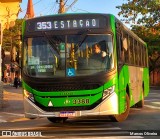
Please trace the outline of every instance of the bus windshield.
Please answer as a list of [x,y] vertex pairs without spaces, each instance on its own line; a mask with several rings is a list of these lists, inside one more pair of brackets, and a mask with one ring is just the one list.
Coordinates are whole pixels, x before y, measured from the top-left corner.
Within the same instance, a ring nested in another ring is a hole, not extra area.
[[107,34],[93,34],[89,35],[89,34],[85,36],[79,35],[65,35],[47,36],[40,37],[26,38],[24,42],[24,59],[23,63],[24,67],[24,72],[30,76],[43,77],[47,78],[62,77],[84,76],[94,74],[101,72],[108,71],[114,67],[113,51],[112,36],[113,35]]

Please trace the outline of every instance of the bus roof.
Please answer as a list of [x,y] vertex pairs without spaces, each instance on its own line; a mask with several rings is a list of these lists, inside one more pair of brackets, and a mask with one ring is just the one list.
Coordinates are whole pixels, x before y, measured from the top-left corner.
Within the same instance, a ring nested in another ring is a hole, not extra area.
[[33,21],[36,20],[40,20],[45,18],[49,18],[47,19],[54,17],[52,18],[57,18],[59,19],[64,18],[77,17],[78,19],[83,18],[81,19],[86,18],[88,18],[92,16],[95,17],[93,16],[97,17],[101,16],[101,17],[105,16],[103,17],[109,17],[107,18],[112,17],[116,18],[115,19],[115,22],[119,23],[123,27],[123,31],[124,30],[129,33],[129,34],[135,38],[137,39],[135,40],[142,42],[140,43],[146,44],[143,40],[139,38],[136,34],[127,27],[116,17],[112,14],[100,13],[65,13],[61,14],[57,14],[42,16],[37,17],[25,20],[28,22],[29,20],[29,22],[33,20]]

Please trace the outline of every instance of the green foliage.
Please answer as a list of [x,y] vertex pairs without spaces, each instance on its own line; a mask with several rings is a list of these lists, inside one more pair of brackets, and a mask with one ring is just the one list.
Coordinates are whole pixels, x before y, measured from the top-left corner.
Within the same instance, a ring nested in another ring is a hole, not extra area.
[[157,0],[126,0],[126,3],[122,4],[121,6],[117,6],[118,9],[120,9],[120,11],[118,14],[120,17],[121,15],[123,19],[121,20],[124,21],[126,23],[130,23],[133,31],[148,44],[149,60],[150,72],[157,68],[160,68],[160,2],[159,4]]
[[123,17],[122,21],[126,22],[124,23],[128,23],[132,24],[132,30],[140,37],[150,45],[159,45],[160,41],[160,4],[155,0],[127,0],[127,3],[122,4],[121,6],[117,6],[117,8],[121,10],[118,15]]
[[123,16],[123,20],[127,22],[137,22],[137,24],[141,24],[141,23],[147,27],[151,27],[157,24],[160,20],[159,15],[160,17],[160,5],[156,3],[156,0],[127,0],[127,3],[122,4],[121,6],[117,6],[117,8],[121,10],[119,13],[119,17],[121,15]]
[[154,69],[159,69],[160,67],[160,48],[158,47],[152,46],[148,48],[150,49],[149,52],[149,69],[151,73]]
[[23,19],[17,19],[15,22],[15,26],[8,29],[5,29],[3,32],[3,40],[2,47],[4,50],[5,51],[10,51],[11,49],[11,47],[15,46],[17,49],[19,46],[20,36],[22,28],[22,23]]
[[160,29],[158,32],[158,28],[156,32],[153,28],[147,28],[144,26],[132,26],[132,31],[136,34],[146,42],[147,42],[148,46],[160,46]]

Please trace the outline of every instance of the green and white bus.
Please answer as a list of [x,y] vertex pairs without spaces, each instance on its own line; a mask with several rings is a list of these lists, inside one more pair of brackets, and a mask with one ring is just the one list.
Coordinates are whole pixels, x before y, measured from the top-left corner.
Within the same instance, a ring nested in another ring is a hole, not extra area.
[[[149,91],[149,74],[147,49],[147,45],[136,35],[126,27],[114,16],[110,14],[86,13],[81,13],[79,14],[61,14],[46,16],[25,20],[23,24],[23,30],[22,34],[23,46],[22,50],[23,54],[22,59],[22,74],[24,98],[24,103],[25,117],[30,118],[45,117],[52,122],[57,122],[69,118],[85,116],[102,115],[111,117],[112,120],[120,122],[125,120],[128,116],[130,108],[134,106],[139,107],[143,107],[144,103],[144,97],[148,95]],[[101,52],[105,52],[101,58],[93,58],[94,48],[95,44],[100,45]]]

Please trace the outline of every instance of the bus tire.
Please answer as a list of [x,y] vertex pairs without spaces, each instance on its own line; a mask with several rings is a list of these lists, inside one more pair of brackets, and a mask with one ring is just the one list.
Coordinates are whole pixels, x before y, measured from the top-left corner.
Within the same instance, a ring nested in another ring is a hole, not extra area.
[[60,117],[47,117],[48,120],[53,123],[63,123],[69,118],[67,117],[62,117],[64,118]]
[[141,100],[137,103],[136,104],[136,108],[143,108],[144,106],[144,89],[142,89],[142,100]]
[[128,95],[126,92],[126,109],[124,113],[120,114],[118,114],[110,116],[110,119],[115,122],[121,122],[127,119],[128,115],[129,115],[130,107],[130,100]]

